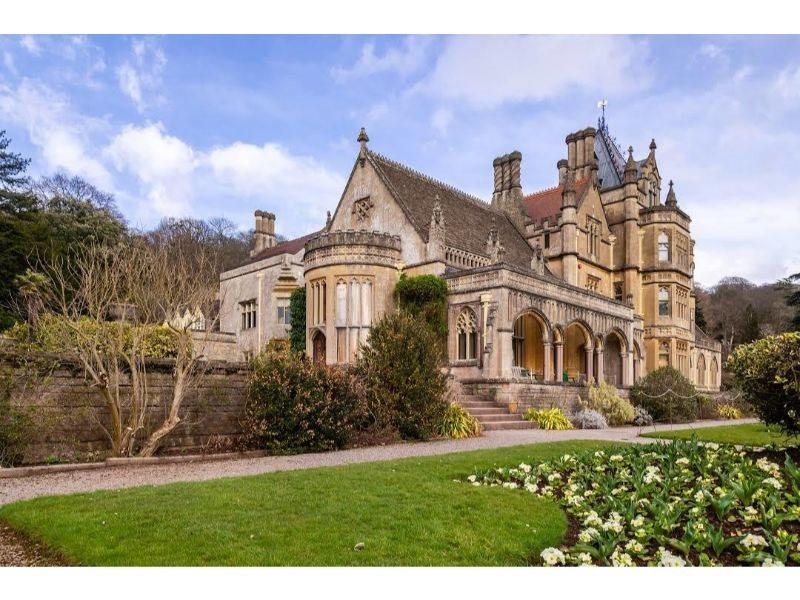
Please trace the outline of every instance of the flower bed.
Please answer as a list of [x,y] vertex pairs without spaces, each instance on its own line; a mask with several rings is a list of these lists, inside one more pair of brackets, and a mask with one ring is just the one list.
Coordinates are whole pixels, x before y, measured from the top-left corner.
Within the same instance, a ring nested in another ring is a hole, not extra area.
[[565,510],[571,522],[570,532],[561,548],[547,548],[540,554],[543,565],[683,566],[688,565],[750,565],[777,566],[800,563],[800,469],[787,454],[782,465],[772,461],[772,455],[738,451],[733,447],[691,440],[657,445],[631,445],[609,453],[602,451],[563,455],[560,459],[534,466],[525,464],[473,474],[466,479],[474,485],[488,485],[521,490],[554,500]]

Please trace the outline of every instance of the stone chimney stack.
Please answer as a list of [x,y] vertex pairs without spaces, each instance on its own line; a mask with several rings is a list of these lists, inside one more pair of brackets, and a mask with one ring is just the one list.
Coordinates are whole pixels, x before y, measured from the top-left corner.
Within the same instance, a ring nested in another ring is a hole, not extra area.
[[509,154],[497,158],[493,161],[494,189],[491,205],[504,212],[518,228],[521,232],[525,231],[526,215],[522,203],[521,166],[522,154],[518,151],[514,151]]
[[563,186],[565,182],[567,171],[568,166],[568,162],[566,159],[562,159],[557,162],[559,186]]
[[[583,130],[570,134],[566,137],[567,151],[567,168],[573,170],[575,175],[576,180],[581,180],[591,176],[592,168],[595,162],[595,156],[594,149],[596,134],[596,128],[590,127]],[[559,179],[561,184],[563,184],[563,177],[559,169]]]
[[273,247],[277,244],[275,233],[275,215],[265,211],[255,210],[255,223],[254,246],[250,253],[251,257],[256,255],[264,249]]

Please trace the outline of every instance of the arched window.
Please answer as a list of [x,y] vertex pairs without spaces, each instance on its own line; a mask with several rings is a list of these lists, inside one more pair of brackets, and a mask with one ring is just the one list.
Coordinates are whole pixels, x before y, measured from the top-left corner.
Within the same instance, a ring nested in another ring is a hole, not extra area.
[[658,294],[658,312],[659,316],[670,316],[670,294],[668,288],[664,287],[660,287]]
[[700,387],[705,387],[706,371],[706,367],[704,355],[700,354],[697,361],[697,382]]
[[669,237],[666,232],[662,231],[658,237],[658,260],[661,262],[668,262],[670,259],[670,246]]
[[716,358],[712,358],[710,369],[710,386],[716,388],[718,384],[717,376],[718,374],[718,364]]
[[460,313],[457,320],[457,324],[458,360],[475,360],[477,351],[477,321],[475,313],[470,308],[464,308]]
[[668,341],[662,341],[659,345],[659,361],[658,366],[661,367],[670,365],[670,345]]

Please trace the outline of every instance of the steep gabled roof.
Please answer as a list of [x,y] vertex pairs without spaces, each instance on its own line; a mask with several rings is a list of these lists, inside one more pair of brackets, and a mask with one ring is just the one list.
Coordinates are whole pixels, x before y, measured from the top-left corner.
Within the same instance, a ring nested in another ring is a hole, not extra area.
[[372,151],[367,151],[368,158],[422,239],[427,242],[432,211],[438,198],[445,221],[445,243],[451,247],[486,256],[486,242],[493,223],[497,227],[500,241],[506,251],[503,261],[525,268],[531,268],[532,249],[521,233],[505,214],[479,199],[455,188]]
[[[523,198],[523,205],[530,218],[536,223],[540,223],[547,219],[552,226],[557,222],[561,209],[562,202],[563,184],[555,187],[539,191],[528,195]],[[580,207],[589,187],[589,179],[585,178],[575,182],[575,190],[577,202],[577,206]]]

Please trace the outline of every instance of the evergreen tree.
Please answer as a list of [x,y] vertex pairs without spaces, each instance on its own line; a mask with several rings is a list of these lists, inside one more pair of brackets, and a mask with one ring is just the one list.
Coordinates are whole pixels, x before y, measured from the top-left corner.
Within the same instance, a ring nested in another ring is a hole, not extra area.
[[797,273],[785,279],[782,283],[788,291],[786,298],[786,304],[795,311],[790,320],[790,330],[796,331],[800,331],[800,287],[793,282],[800,282],[800,273]]
[[752,304],[748,304],[745,309],[743,317],[743,328],[740,337],[740,343],[749,343],[761,338],[761,329],[760,324],[756,310]]

